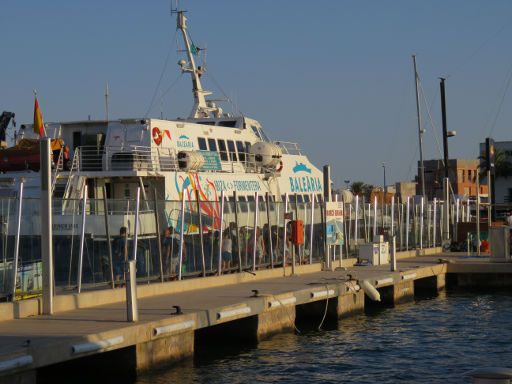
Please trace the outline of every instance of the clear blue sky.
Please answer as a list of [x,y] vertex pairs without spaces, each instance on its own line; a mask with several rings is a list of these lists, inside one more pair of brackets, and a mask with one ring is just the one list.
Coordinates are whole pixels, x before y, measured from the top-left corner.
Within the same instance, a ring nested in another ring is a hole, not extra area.
[[[331,164],[335,186],[342,186],[345,179],[382,185],[382,162],[386,163],[387,183],[414,178],[418,153],[414,82],[411,54],[416,53],[422,83],[436,128],[435,133],[425,115],[424,159],[440,158],[434,135],[441,141],[439,76],[449,76],[446,83],[449,129],[457,130],[457,137],[450,139],[450,157],[473,158],[478,157],[478,144],[491,134],[497,140],[512,140],[512,90],[502,98],[512,63],[512,2],[508,0],[445,0],[303,1],[181,0],[181,7],[188,10],[190,32],[197,46],[207,47],[208,70],[243,113],[260,120],[272,138],[299,142],[316,165]],[[30,0],[3,0],[0,40],[2,51],[0,69],[0,109],[16,112],[18,123],[31,122],[33,110],[32,90],[37,88],[44,121],[64,121],[104,117],[104,88],[107,81],[110,87],[110,118],[145,116],[169,51],[170,57],[157,98],[174,82],[178,75],[175,35],[175,17],[170,15],[170,0],[81,1],[57,0],[45,2]],[[188,115],[192,104],[189,77],[183,77],[152,111],[150,116],[171,118]],[[205,79],[207,87],[222,95],[211,80]]]

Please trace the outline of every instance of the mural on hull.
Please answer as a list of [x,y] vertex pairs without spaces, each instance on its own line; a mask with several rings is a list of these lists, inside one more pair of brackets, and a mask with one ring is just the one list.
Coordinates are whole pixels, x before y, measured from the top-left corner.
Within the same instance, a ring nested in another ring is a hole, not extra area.
[[[221,226],[220,217],[220,208],[219,197],[213,181],[196,173],[175,173],[175,188],[181,201],[183,194],[185,201],[187,218],[185,219],[184,228],[185,233],[197,233],[199,230],[199,216],[197,210],[197,200],[196,196],[199,196],[200,203],[199,207],[201,215],[202,227],[203,232],[213,230],[220,230]],[[174,224],[179,232],[181,226],[179,212],[178,215],[166,211],[167,221],[169,225]]]

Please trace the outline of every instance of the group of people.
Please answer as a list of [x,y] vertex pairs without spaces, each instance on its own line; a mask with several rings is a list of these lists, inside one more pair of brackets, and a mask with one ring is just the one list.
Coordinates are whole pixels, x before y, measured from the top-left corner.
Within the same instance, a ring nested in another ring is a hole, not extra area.
[[[247,227],[238,228],[233,221],[222,231],[222,239],[219,231],[212,231],[203,234],[203,252],[200,251],[198,234],[186,235],[183,239],[183,246],[180,248],[180,235],[173,226],[169,226],[164,229],[160,240],[163,275],[167,278],[175,278],[179,273],[181,256],[181,271],[184,273],[188,271],[197,271],[202,264],[201,256],[205,256],[205,270],[217,270],[217,260],[219,248],[221,252],[221,265],[223,273],[234,269],[243,268],[252,266],[254,254],[256,258],[256,265],[270,264],[270,256],[273,255],[274,262],[278,264],[285,259],[289,261],[293,247],[291,239],[291,231],[288,231],[287,242],[283,245],[284,227],[264,225],[255,229]],[[129,258],[131,242],[129,242],[127,228],[123,226],[112,242],[112,258],[115,283],[120,284],[124,281],[125,265]],[[137,270],[138,274],[142,273],[139,263],[144,261],[137,258]],[[295,248],[296,254],[300,256],[299,248]]]

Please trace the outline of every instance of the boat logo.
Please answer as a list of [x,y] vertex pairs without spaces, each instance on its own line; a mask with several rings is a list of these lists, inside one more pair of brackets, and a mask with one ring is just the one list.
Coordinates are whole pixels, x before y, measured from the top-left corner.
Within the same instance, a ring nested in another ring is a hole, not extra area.
[[162,143],[164,135],[171,139],[170,131],[168,129],[164,129],[163,132],[158,127],[154,127],[152,130],[152,136],[153,140],[158,147],[161,143]]
[[294,173],[301,172],[306,172],[310,174],[311,174],[312,170],[309,168],[303,163],[297,163],[296,161],[296,164],[292,169]]
[[177,146],[179,148],[194,148],[194,143],[188,136],[183,134],[178,137]]

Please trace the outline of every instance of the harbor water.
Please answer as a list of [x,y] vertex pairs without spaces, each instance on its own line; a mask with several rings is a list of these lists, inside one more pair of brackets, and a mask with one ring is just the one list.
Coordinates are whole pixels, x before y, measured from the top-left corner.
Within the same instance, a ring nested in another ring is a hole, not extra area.
[[469,378],[464,374],[478,367],[512,367],[512,294],[508,292],[494,293],[471,293],[454,291],[417,300],[413,303],[391,308],[375,310],[359,316],[342,320],[338,325],[326,324],[323,330],[304,330],[300,333],[278,335],[253,347],[242,347],[234,348],[221,346],[205,351],[196,351],[197,355],[194,361],[190,360],[172,368],[155,372],[138,378],[135,384],[164,383],[270,383],[274,382],[307,383],[469,383]]

